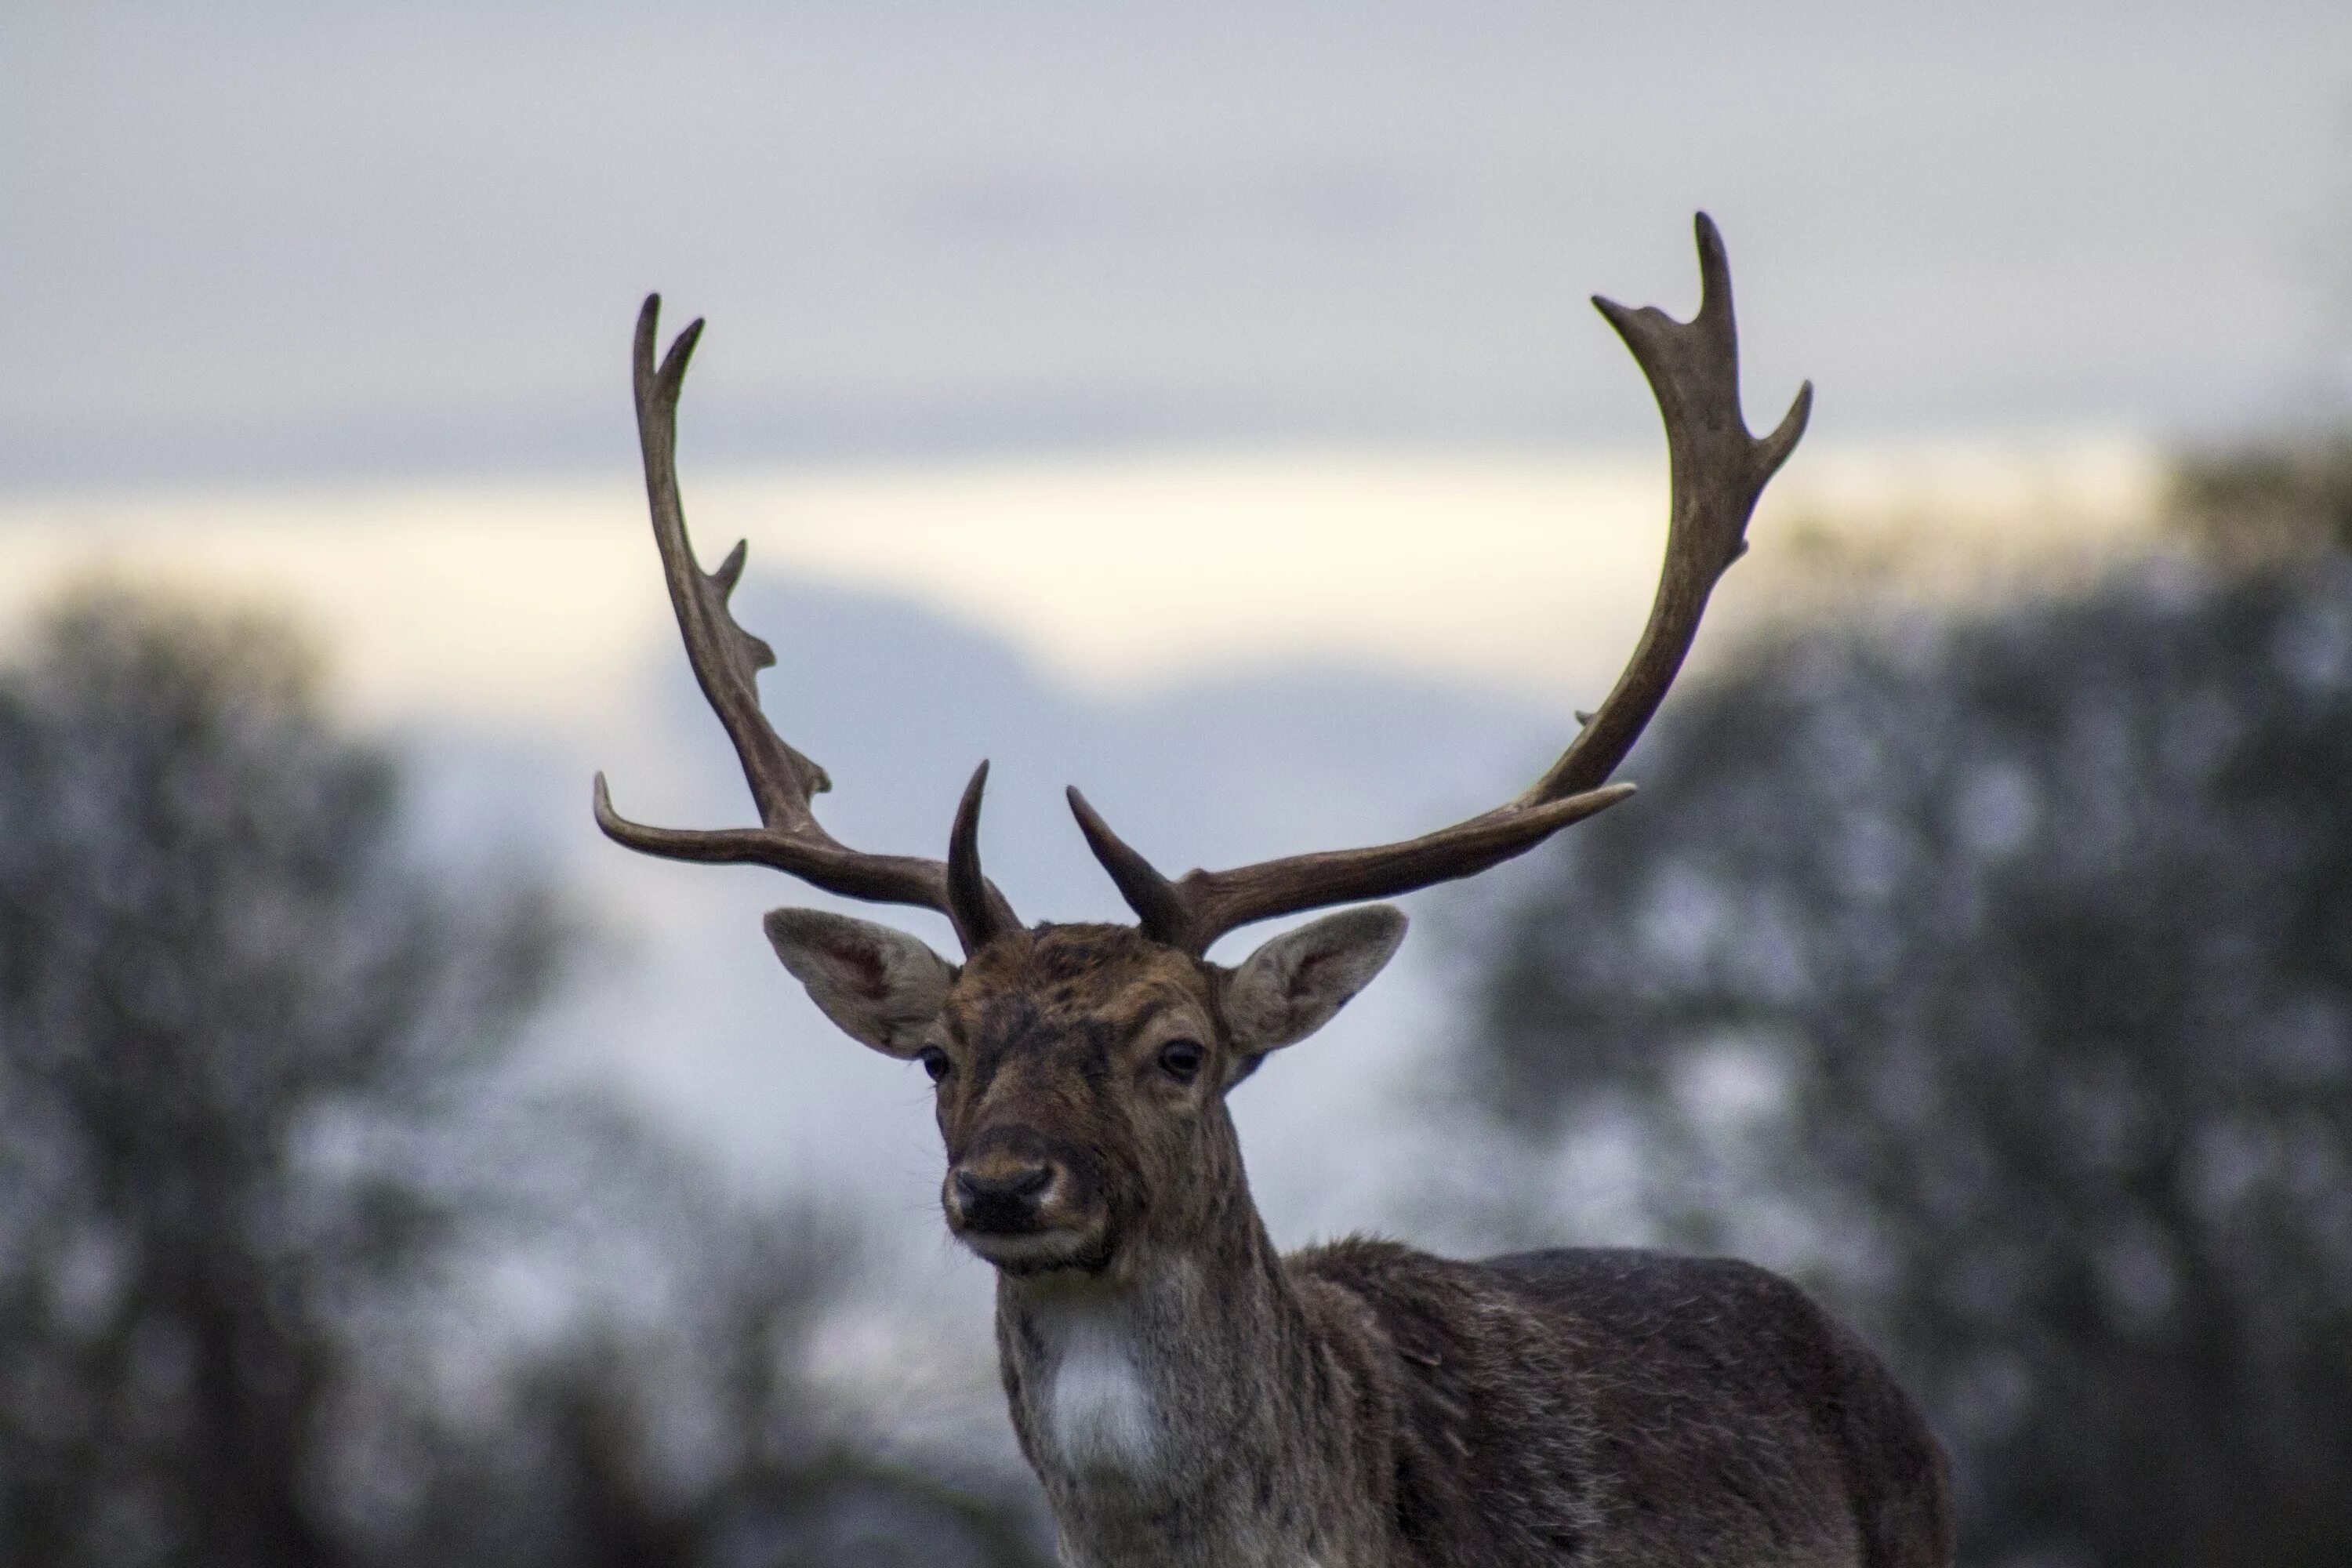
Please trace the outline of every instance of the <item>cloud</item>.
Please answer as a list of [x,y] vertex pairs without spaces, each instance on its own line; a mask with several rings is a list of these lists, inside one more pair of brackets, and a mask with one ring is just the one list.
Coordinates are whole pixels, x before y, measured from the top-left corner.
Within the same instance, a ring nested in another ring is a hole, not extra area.
[[1688,213],[1707,205],[1730,235],[1758,384],[1816,377],[1831,407],[1865,432],[2212,423],[2261,408],[2310,356],[2311,288],[2284,253],[2342,176],[2335,158],[2352,15],[2334,5],[2057,7],[1979,3],[1897,17],[1872,6],[1331,5],[1280,0],[1268,5],[320,6],[29,7],[0,37],[0,268],[12,374],[0,391],[0,486],[109,477],[566,469],[628,450],[618,369],[633,303],[650,286],[714,321],[698,438],[735,459],[1241,441],[1612,446],[1647,430],[1616,349],[1581,303],[1591,290],[1688,307]]

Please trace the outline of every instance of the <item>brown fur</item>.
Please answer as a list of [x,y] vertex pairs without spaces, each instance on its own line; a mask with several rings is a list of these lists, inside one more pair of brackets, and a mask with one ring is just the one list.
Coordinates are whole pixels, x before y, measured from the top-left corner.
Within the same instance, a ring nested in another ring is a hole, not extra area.
[[[965,1236],[1001,1266],[997,1333],[1007,1397],[1023,1449],[1043,1479],[1072,1568],[1299,1568],[1730,1567],[1766,1564],[1940,1568],[1953,1552],[1944,1458],[1918,1415],[1868,1351],[1785,1280],[1744,1264],[1628,1251],[1563,1251],[1459,1263],[1361,1238],[1278,1256],[1255,1211],[1223,1092],[1255,1063],[1223,1016],[1232,973],[1115,926],[1045,926],[992,942],[957,977],[931,1037],[950,1058],[937,1109],[952,1170],[1051,1163],[1059,1174],[1037,1223],[1050,1240]],[[1158,1063],[1169,1039],[1197,1039],[1208,1055],[1194,1082],[1178,1083]]]

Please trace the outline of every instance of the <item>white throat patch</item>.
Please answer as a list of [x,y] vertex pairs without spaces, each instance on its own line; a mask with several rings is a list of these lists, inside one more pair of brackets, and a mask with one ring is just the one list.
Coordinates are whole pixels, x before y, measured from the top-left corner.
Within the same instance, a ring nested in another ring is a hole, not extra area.
[[1157,1463],[1160,1441],[1160,1416],[1149,1379],[1138,1356],[1135,1327],[1129,1314],[1111,1305],[1072,1306],[1041,1314],[1038,1325],[1049,1364],[1047,1397],[1042,1402],[1047,1438],[1062,1466],[1071,1471],[1108,1470],[1131,1475],[1147,1474]]

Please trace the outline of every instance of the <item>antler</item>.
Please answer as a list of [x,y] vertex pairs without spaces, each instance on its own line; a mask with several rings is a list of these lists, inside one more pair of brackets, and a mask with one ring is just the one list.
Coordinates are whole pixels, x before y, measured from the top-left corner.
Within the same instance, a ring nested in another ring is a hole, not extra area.
[[1703,289],[1699,311],[1685,324],[1651,307],[1632,310],[1597,296],[1593,302],[1623,339],[1648,378],[1663,416],[1669,445],[1672,502],[1664,562],[1651,615],[1632,658],[1598,712],[1586,716],[1579,736],[1535,784],[1517,799],[1436,833],[1396,844],[1288,858],[1223,871],[1195,870],[1172,882],[1117,837],[1074,786],[1069,803],[1090,846],[1152,938],[1199,954],[1231,929],[1286,913],[1397,894],[1483,871],[1633,794],[1633,785],[1605,784],[1652,718],[1684,661],[1717,580],[1746,549],[1745,530],[1760,492],[1801,437],[1811,407],[1811,385],[1806,382],[1780,426],[1760,441],[1748,435],[1739,406],[1736,334],[1727,257],[1714,223],[1703,212],[1695,219]]
[[949,916],[967,953],[1020,922],[1006,900],[981,872],[976,833],[988,765],[982,762],[963,794],[951,833],[950,861],[862,853],[840,844],[815,820],[811,797],[832,787],[824,770],[782,740],[760,708],[756,672],[776,663],[772,648],[734,622],[728,603],[746,564],[747,544],[740,541],[714,574],[700,571],[687,531],[676,472],[677,410],[684,374],[704,322],[691,322],[656,367],[659,297],[652,294],[641,309],[634,345],[635,397],[650,514],[671,600],[696,679],[732,741],[763,826],[756,828],[691,830],[659,828],[632,822],[614,812],[602,772],[594,779],[595,822],[607,836],[632,849],[677,860],[771,865],[829,892],[856,899],[929,908]]

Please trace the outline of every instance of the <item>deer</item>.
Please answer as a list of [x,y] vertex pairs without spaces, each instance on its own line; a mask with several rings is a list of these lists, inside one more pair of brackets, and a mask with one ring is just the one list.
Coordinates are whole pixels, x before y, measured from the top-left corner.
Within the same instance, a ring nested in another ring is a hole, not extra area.
[[[1625,668],[1558,759],[1522,795],[1415,839],[1165,877],[1071,787],[1067,805],[1136,923],[1024,923],[982,868],[978,838],[987,762],[970,775],[941,859],[862,852],[834,838],[811,811],[831,780],[763,715],[756,678],[775,658],[729,610],[747,547],[703,572],[687,533],[675,459],[678,395],[703,322],[693,321],[656,364],[659,296],[646,299],[634,337],[634,384],[646,487],[663,574],[694,675],[736,750],[761,825],[723,830],[656,828],[620,816],[597,774],[594,820],[619,845],[675,861],[765,864],[836,897],[943,913],[962,950],[959,963],[898,929],[810,907],[774,910],[763,927],[780,960],[826,1018],[858,1043],[928,1071],[947,1163],[940,1196],[949,1231],[995,1271],[995,1342],[1014,1436],[1041,1483],[1069,1568],[1949,1568],[1954,1546],[1948,1459],[1919,1412],[1862,1340],[1782,1277],[1742,1262],[1635,1249],[1568,1248],[1459,1261],[1361,1237],[1279,1252],[1253,1200],[1226,1098],[1270,1056],[1313,1036],[1381,971],[1404,938],[1406,916],[1381,900],[1484,872],[1633,794],[1612,778],[1681,669],[1717,579],[1744,551],[1754,505],[1806,428],[1811,383],[1768,437],[1751,437],[1741,413],[1728,261],[1715,224],[1696,218],[1702,298],[1692,321],[1594,299],[1644,374],[1666,427],[1670,479],[1668,541],[1650,616]],[[1340,906],[1223,966],[1206,953],[1244,925]]]

